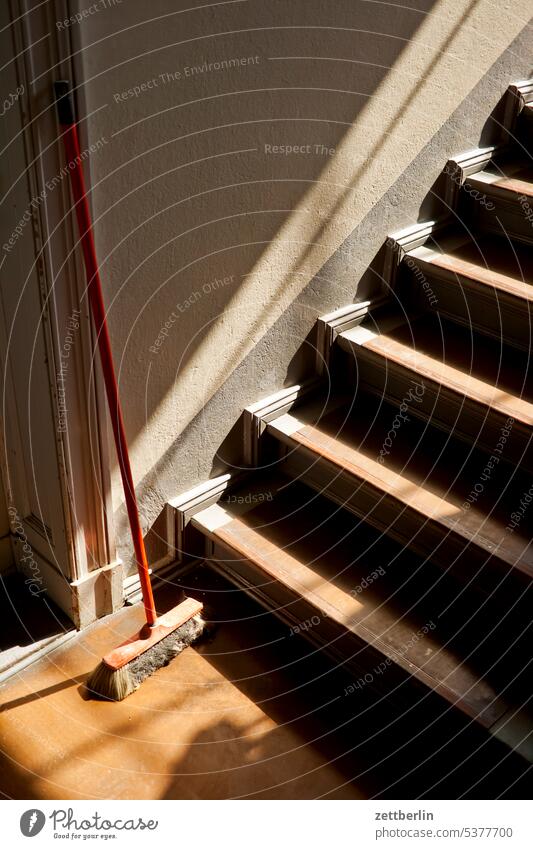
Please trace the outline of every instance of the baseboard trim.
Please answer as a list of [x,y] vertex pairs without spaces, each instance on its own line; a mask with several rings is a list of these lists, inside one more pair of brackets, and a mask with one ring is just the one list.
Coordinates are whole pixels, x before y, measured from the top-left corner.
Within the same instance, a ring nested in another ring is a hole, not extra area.
[[176,564],[180,565],[192,558],[196,559],[201,555],[191,552],[190,557],[186,552],[184,541],[187,527],[195,514],[216,503],[239,476],[227,473],[202,483],[169,501],[168,505],[174,516],[176,548],[174,560]]
[[[151,582],[154,589],[163,584],[170,581],[178,575],[183,569],[182,563],[177,562],[174,555],[171,561],[164,564],[160,561],[150,569]],[[132,605],[142,601],[142,596],[141,587],[138,575],[130,575],[124,581],[124,598],[125,604]]]
[[342,333],[360,324],[367,316],[371,312],[387,304],[389,300],[388,295],[381,294],[371,299],[347,305],[318,318],[317,322],[316,359],[316,369],[319,375],[324,375],[328,370],[332,348],[338,336]]
[[2,685],[10,679],[41,659],[61,647],[76,636],[78,631],[72,627],[72,630],[62,633],[50,638],[37,649],[30,653],[20,660],[5,668],[0,674],[0,685]]
[[502,130],[503,140],[508,143],[514,136],[518,120],[523,109],[529,104],[533,103],[533,78],[512,83],[508,88],[505,103],[502,122],[503,125]]
[[290,410],[304,398],[319,388],[322,382],[320,376],[316,376],[299,384],[293,385],[266,397],[246,408],[243,413],[243,448],[244,462],[251,467],[255,467],[259,464],[260,446],[260,439],[268,423],[274,419]]
[[117,560],[91,572],[81,578],[70,583],[72,602],[71,616],[77,629],[83,629],[96,620],[121,608],[124,602],[123,585],[123,564],[121,560]]
[[383,279],[391,293],[395,287],[399,268],[406,254],[410,251],[425,244],[430,238],[447,225],[448,221],[448,216],[438,219],[419,222],[389,235],[386,240],[383,270]]
[[444,168],[443,174],[447,177],[444,192],[444,201],[450,210],[456,209],[458,204],[460,191],[467,178],[483,170],[494,161],[504,150],[506,145],[502,142],[485,148],[477,148],[467,151],[449,159]]

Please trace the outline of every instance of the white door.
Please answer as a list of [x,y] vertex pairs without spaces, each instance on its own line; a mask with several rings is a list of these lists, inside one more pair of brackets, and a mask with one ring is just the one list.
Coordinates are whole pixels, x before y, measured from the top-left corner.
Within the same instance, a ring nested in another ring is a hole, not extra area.
[[80,627],[121,604],[121,567],[115,560],[110,505],[109,464],[106,453],[105,410],[98,372],[94,372],[94,340],[85,290],[85,280],[74,233],[68,174],[53,105],[52,82],[60,76],[73,77],[72,47],[49,23],[64,18],[61,0],[44,4],[38,0],[16,0],[0,4],[0,53],[2,57],[0,114],[0,357],[2,397],[0,460],[7,494],[18,567],[34,580],[34,591],[45,590]]
[[[2,94],[0,108],[0,190],[1,238],[0,279],[2,374],[2,419],[4,427],[4,468],[8,476],[10,519],[15,535],[15,551],[20,568],[34,580],[33,592],[46,591],[64,606],[70,595],[69,584],[72,572],[72,557],[66,521],[60,471],[60,436],[52,405],[53,393],[62,388],[58,377],[52,386],[54,367],[46,334],[49,318],[42,278],[43,268],[39,256],[37,217],[44,199],[33,193],[23,130],[24,85],[17,76],[16,62],[11,60],[1,71]],[[15,52],[7,4],[0,4],[0,54],[4,61]]]

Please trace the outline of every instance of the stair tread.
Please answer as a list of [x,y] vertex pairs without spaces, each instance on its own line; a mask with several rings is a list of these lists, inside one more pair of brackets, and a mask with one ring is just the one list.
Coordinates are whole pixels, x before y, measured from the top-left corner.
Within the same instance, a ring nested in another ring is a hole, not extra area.
[[484,468],[486,459],[468,446],[449,439],[446,434],[429,431],[421,421],[410,420],[396,431],[394,450],[378,459],[397,410],[381,403],[381,413],[372,406],[380,402],[368,399],[366,411],[359,399],[356,416],[349,416],[344,407],[322,415],[314,405],[299,409],[296,415],[286,414],[268,424],[268,430],[284,442],[304,448],[371,487],[385,498],[393,498],[402,507],[409,507],[421,517],[422,521],[435,523],[447,533],[452,532],[511,566],[517,566],[533,577],[533,554],[525,522],[512,533],[506,530],[519,496],[530,486],[517,473],[511,482],[507,470],[491,471],[492,478],[484,487],[483,496],[467,501]]
[[497,166],[493,165],[481,171],[468,176],[467,179],[468,183],[482,185],[503,194],[508,193],[515,195],[525,195],[533,198],[533,172],[530,166],[520,161],[512,161]]
[[[244,513],[214,504],[193,519],[198,527],[241,557],[256,564],[266,576],[266,593],[270,580],[280,582],[343,628],[353,633],[406,670],[472,715],[484,714],[483,721],[492,725],[505,709],[504,700],[500,699],[494,686],[479,675],[493,666],[484,652],[475,648],[480,642],[477,627],[464,629],[458,641],[452,637],[468,618],[464,598],[457,598],[457,585],[442,576],[436,579],[428,564],[417,570],[412,555],[357,521],[298,483],[275,493],[273,501],[252,507]],[[445,609],[455,600],[458,605],[450,615]],[[362,591],[359,584],[366,578],[367,585]],[[493,669],[488,676],[502,674]]]
[[441,269],[506,294],[533,303],[533,258],[529,249],[519,244],[510,245],[494,237],[490,238],[481,236],[474,241],[467,239],[439,239],[437,244],[435,240],[407,254],[420,263]]
[[527,353],[523,356],[516,351],[504,350],[499,343],[473,335],[470,329],[462,328],[439,316],[429,314],[381,333],[378,325],[357,327],[340,334],[339,341],[346,347],[356,345],[414,373],[418,382],[427,379],[515,420],[529,429],[533,424],[532,384]]

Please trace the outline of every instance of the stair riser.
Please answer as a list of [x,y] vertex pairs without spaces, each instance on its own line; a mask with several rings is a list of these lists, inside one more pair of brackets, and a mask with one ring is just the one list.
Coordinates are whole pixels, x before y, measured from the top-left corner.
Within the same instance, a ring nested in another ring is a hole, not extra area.
[[[222,574],[257,600],[264,608],[273,613],[292,630],[291,637],[301,636],[337,662],[347,666],[354,675],[361,675],[380,663],[384,657],[382,653],[371,648],[316,607],[280,583],[273,580],[252,561],[243,559],[229,548],[217,542],[210,560]],[[395,670],[398,683],[407,679]],[[301,627],[305,623],[309,623],[307,627]],[[233,558],[230,564],[227,558]]]
[[470,189],[486,196],[486,203],[494,205],[488,208],[485,204],[474,198],[465,195],[462,201],[460,215],[471,222],[473,226],[487,232],[491,232],[506,238],[515,239],[533,247],[533,220],[528,220],[529,210],[533,208],[533,198],[526,199],[529,208],[519,202],[519,196],[513,194],[503,197],[492,190],[489,184],[480,183],[479,185],[472,185]]
[[392,497],[385,498],[380,491],[370,486],[367,482],[339,469],[328,461],[303,447],[295,448],[281,445],[280,469],[283,473],[304,483],[411,550],[444,570],[450,570],[462,581],[468,582],[473,579],[477,589],[490,594],[512,570],[515,588],[530,582],[530,576],[522,575],[518,567],[513,568],[497,556],[490,556],[486,550],[434,521],[430,521],[413,509],[405,506]]
[[518,122],[517,133],[522,147],[526,150],[531,152],[533,149],[533,108],[524,108],[521,114]]
[[[427,701],[439,696],[486,728],[490,727],[501,715],[501,706],[489,703],[480,705],[477,713],[473,712],[471,706],[457,698],[455,694],[418,669],[416,678],[410,674],[410,663],[397,654],[394,661],[385,653],[366,643],[330,617],[325,616],[319,609],[278,582],[274,581],[252,561],[240,559],[238,554],[226,546],[216,543],[210,563],[233,583],[252,597],[294,631],[294,637],[301,636],[320,651],[326,654],[336,663],[345,667],[359,684],[379,696],[387,695],[399,709],[407,709],[421,693]],[[355,699],[360,688],[353,686],[353,694]],[[302,623],[311,623],[310,627],[302,628]],[[232,563],[228,563],[228,557],[233,557]]]
[[[356,353],[356,379],[358,388],[385,398],[396,406],[401,404],[415,385],[424,384],[424,392],[419,403],[409,404],[409,413],[426,421],[430,420],[432,425],[436,426],[491,453],[500,440],[502,430],[508,417],[469,399],[437,383],[399,366],[362,347],[358,347]],[[512,432],[505,445],[505,460],[510,463],[519,463],[525,469],[533,471],[533,454],[532,433],[515,420]],[[353,359],[353,352],[347,354]]]
[[498,293],[481,283],[477,284],[468,278],[436,268],[429,263],[417,261],[417,265],[427,280],[436,299],[436,303],[430,305],[428,300],[416,285],[416,280],[410,271],[411,279],[407,281],[411,285],[409,291],[416,294],[411,303],[416,310],[432,310],[465,326],[500,340],[521,350],[529,350],[532,342],[533,328],[533,311],[527,301]]

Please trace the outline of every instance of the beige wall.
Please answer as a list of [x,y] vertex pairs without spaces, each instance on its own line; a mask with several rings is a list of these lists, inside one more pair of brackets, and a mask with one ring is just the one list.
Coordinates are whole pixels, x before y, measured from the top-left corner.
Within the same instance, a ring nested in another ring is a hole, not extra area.
[[[420,0],[409,4],[335,0],[249,0],[210,5],[192,0],[156,0],[148,5],[137,0],[119,0],[114,7],[94,12],[68,27],[80,52],[78,83],[84,83],[80,102],[90,115],[84,127],[86,141],[105,140],[90,161],[97,237],[136,482],[146,523],[152,523],[166,500],[239,458],[231,432],[244,406],[300,376],[308,368],[311,330],[319,314],[348,302],[379,281],[360,280],[388,233],[414,221],[432,184],[449,156],[478,144],[483,124],[511,80],[529,75],[530,32],[524,30],[533,10],[532,0],[497,3],[487,0]],[[120,538],[126,538],[119,483],[115,473],[114,494]],[[299,147],[287,154],[282,146]]]

